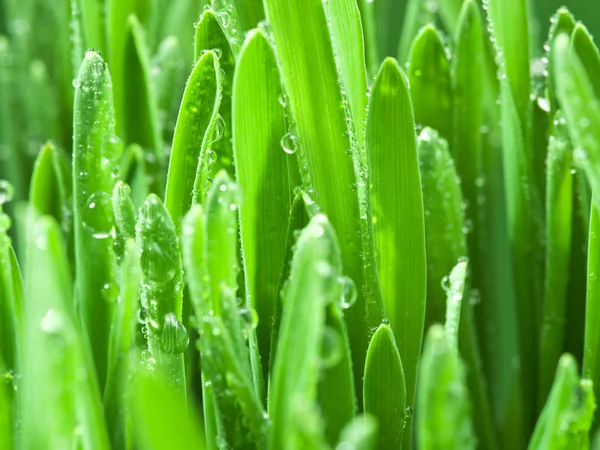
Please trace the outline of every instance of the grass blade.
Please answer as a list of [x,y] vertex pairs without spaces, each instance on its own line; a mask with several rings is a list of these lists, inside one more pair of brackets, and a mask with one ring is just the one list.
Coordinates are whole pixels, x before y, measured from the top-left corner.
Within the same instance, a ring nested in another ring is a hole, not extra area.
[[166,188],[165,202],[177,230],[179,230],[182,217],[192,205],[192,197],[197,168],[203,164],[212,140],[211,129],[214,125],[219,105],[220,96],[219,92],[222,81],[219,75],[219,61],[216,57],[214,52],[208,50],[197,62],[188,81],[181,105],[174,136]]
[[[383,313],[380,289],[378,285],[373,250],[371,223],[369,216],[368,184],[361,173],[360,150],[354,147],[349,128],[346,113],[343,107],[343,97],[338,84],[339,80],[325,13],[322,2],[318,0],[293,0],[285,2],[266,0],[265,7],[272,29],[283,79],[297,126],[301,174],[307,189],[316,194],[317,202],[323,209],[335,229],[340,241],[344,269],[347,275],[357,282],[360,294],[356,305],[345,314],[353,356],[355,381],[361,379],[367,344],[367,327],[365,313],[370,326],[378,326]],[[319,76],[315,78],[314,67],[319,67]],[[357,193],[351,189],[357,183]],[[357,385],[358,393],[363,391]]]
[[589,432],[595,407],[592,384],[589,380],[579,380],[576,361],[570,354],[564,354],[559,361],[553,386],[548,399],[539,419],[528,447],[529,450],[546,449],[562,449],[577,448],[584,449],[589,448]]
[[236,8],[238,21],[242,30],[246,32],[257,26],[265,17],[265,13],[263,3],[261,0],[232,0]]
[[598,349],[600,349],[600,311],[600,287],[598,273],[600,273],[600,255],[598,243],[598,236],[600,236],[600,215],[596,207],[592,207],[591,211],[588,249],[587,286],[586,311],[585,337],[582,375],[585,378],[593,381],[594,387],[594,391],[597,396],[600,392],[598,386],[600,383],[600,366],[598,363]]
[[447,340],[447,332],[441,325],[434,325],[429,330],[425,343],[420,373],[417,398],[417,408],[419,412],[416,418],[417,434],[420,448],[424,450],[441,448],[474,449],[476,445],[471,423],[471,411],[469,394],[465,384],[465,373],[463,365],[454,347]]
[[273,373],[272,399],[269,412],[272,419],[270,442],[270,448],[307,448],[303,445],[318,445],[323,438],[320,434],[319,417],[316,405],[319,360],[324,331],[326,304],[337,301],[341,294],[338,281],[340,262],[340,254],[335,233],[325,216],[319,214],[312,218],[309,224],[300,235],[292,262],[290,279],[284,291],[284,306]]
[[544,403],[552,384],[552,373],[557,364],[562,352],[565,335],[565,323],[570,256],[571,252],[571,232],[573,205],[573,190],[574,178],[571,172],[572,150],[565,121],[561,114],[556,116],[548,150],[546,214],[546,277],[544,306],[542,316],[540,362],[539,403]]
[[377,448],[377,433],[378,425],[376,420],[371,416],[358,416],[343,429],[337,449],[341,446],[343,448],[347,447],[354,450],[373,450]]
[[[233,89],[233,141],[236,175],[243,197],[240,207],[240,217],[242,250],[248,307],[255,309],[260,318],[255,337],[251,335],[251,352],[253,371],[260,371],[261,360],[256,361],[257,349],[262,360],[263,376],[266,380],[269,369],[271,337],[273,329],[272,319],[279,296],[280,271],[285,254],[288,222],[293,185],[297,168],[293,155],[287,154],[282,148],[280,141],[286,133],[284,111],[279,102],[283,94],[275,55],[265,35],[259,31],[251,31],[242,48],[235,73]],[[252,349],[257,343],[259,348]]]
[[[554,41],[554,39],[562,33],[572,34],[576,24],[575,19],[571,13],[564,7],[558,10],[552,19],[548,39],[546,46],[548,59],[552,60],[551,65],[553,62],[553,57],[551,49],[551,45]],[[558,103],[556,97],[556,88],[555,73],[553,70],[549,70],[546,84],[547,86],[547,93],[551,106],[551,111],[556,112],[558,108]]]
[[[415,387],[423,334],[427,276],[426,269],[423,201],[420,187],[421,183],[414,134],[414,124],[408,87],[403,73],[395,60],[388,58],[383,63],[371,92],[367,128],[367,145],[371,162],[373,218],[381,284],[386,304],[386,312],[392,328],[395,332],[406,376],[406,403],[409,408],[414,408]],[[410,439],[410,421],[405,435]]]
[[148,177],[145,153],[142,147],[137,144],[131,144],[124,151],[120,166],[120,178],[130,186],[132,191],[131,195],[133,203],[138,207],[141,206],[149,194],[149,186],[146,181]]
[[407,407],[407,395],[404,372],[401,359],[392,330],[388,324],[382,324],[374,334],[369,345],[365,367],[363,400],[365,413],[371,414],[378,420],[379,438],[378,448],[399,448],[402,441],[403,433],[407,418],[411,409]]
[[73,179],[73,210],[75,245],[76,284],[75,299],[84,329],[91,344],[100,385],[103,389],[106,373],[108,336],[115,298],[103,289],[114,280],[113,223],[111,196],[115,180],[113,176],[117,160],[121,155],[114,132],[114,117],[110,73],[97,52],[88,52],[79,72],[75,97]]
[[[11,450],[14,448],[13,425],[11,402],[12,393],[13,387],[8,383],[4,383],[0,387],[0,446],[7,450]],[[8,371],[0,355],[0,372],[5,373]]]
[[78,446],[82,448],[109,449],[108,435],[103,420],[99,389],[87,340],[83,338],[73,307],[69,268],[60,229],[54,220],[48,216],[35,219],[31,226],[31,239],[28,251],[27,285],[28,299],[25,314],[24,351],[23,349],[21,404],[23,409],[22,444],[24,448]]
[[144,358],[149,367],[153,367],[169,381],[171,389],[185,398],[185,375],[183,354],[187,347],[189,339],[186,328],[182,323],[182,269],[177,236],[174,225],[165,206],[157,196],[151,193],[140,210],[136,228],[142,275],[140,289],[141,302],[144,309],[144,333],[147,337],[148,351]]
[[410,57],[410,68],[408,74],[411,90],[410,90],[415,117],[416,125],[431,127],[440,133],[442,137],[451,143],[453,127],[452,118],[452,85],[449,60],[439,33],[433,26],[429,25],[422,29],[416,37],[411,48]]
[[137,217],[131,197],[131,190],[127,184],[120,181],[114,186],[112,197],[112,205],[116,231],[116,236],[114,245],[114,249],[119,262],[123,261],[122,257],[125,253],[127,246],[127,241],[135,238]]

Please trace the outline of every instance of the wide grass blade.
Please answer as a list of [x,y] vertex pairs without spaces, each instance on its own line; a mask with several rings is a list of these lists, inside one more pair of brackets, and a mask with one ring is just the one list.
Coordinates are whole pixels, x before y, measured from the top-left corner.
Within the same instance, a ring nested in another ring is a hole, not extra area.
[[407,393],[404,372],[401,359],[392,330],[388,324],[382,324],[374,334],[369,345],[365,367],[363,400],[365,413],[374,415],[378,422],[379,443],[378,448],[400,448],[407,417],[413,410],[406,407]]
[[[339,238],[344,268],[347,275],[357,282],[360,294],[356,304],[345,314],[353,356],[355,380],[361,380],[367,344],[367,320],[370,327],[378,326],[383,315],[380,289],[378,285],[372,239],[372,225],[369,212],[368,185],[361,162],[359,144],[352,139],[352,116],[347,115],[339,85],[340,77],[337,71],[332,43],[322,2],[318,0],[294,0],[283,2],[272,0],[265,0],[265,6],[272,30],[284,83],[286,87],[292,114],[296,121],[298,136],[294,136],[299,148],[299,158],[303,182],[327,215]],[[319,68],[318,77],[315,77],[315,68]]]
[[559,361],[553,386],[545,406],[541,414],[528,447],[529,450],[548,449],[554,450],[563,449],[589,449],[589,430],[592,422],[595,405],[592,383],[588,380],[580,380],[575,359],[570,354],[564,354]]
[[207,157],[213,137],[212,133],[219,105],[222,79],[219,74],[219,61],[214,52],[208,50],[195,65],[186,87],[176,125],[167,180],[165,202],[177,230],[179,230],[182,218],[191,206],[193,198],[193,192],[197,169],[207,164]]
[[[295,156],[287,154],[282,148],[281,141],[286,133],[284,110],[280,103],[283,93],[274,52],[266,36],[260,31],[251,31],[242,47],[235,74],[233,89],[233,141],[236,175],[243,197],[239,211],[240,217],[242,250],[248,307],[258,312],[259,321],[255,335],[251,334],[251,346],[258,345],[265,380],[269,371],[271,336],[273,328],[272,320],[279,297],[280,270],[285,256],[288,220],[294,184],[298,178]],[[260,370],[261,361],[252,360],[253,370]],[[257,355],[256,351],[251,351],[252,358]]]
[[307,445],[321,446],[324,438],[321,434],[319,413],[316,406],[317,388],[327,304],[338,301],[341,295],[341,287],[338,280],[340,274],[340,252],[335,234],[329,222],[323,214],[317,214],[300,234],[292,262],[290,278],[284,290],[284,303],[276,357],[273,372],[273,387],[271,391],[272,399],[269,406],[269,412],[272,422],[270,441],[270,447],[286,449],[303,448]]
[[567,302],[567,293],[571,247],[574,178],[571,172],[572,150],[564,117],[559,113],[555,119],[549,146],[547,164],[546,225],[546,273],[544,306],[542,315],[540,361],[540,379],[538,404],[543,404],[552,385],[552,375],[562,352],[565,335],[565,322]]
[[89,449],[109,449],[107,430],[103,419],[100,393],[88,343],[83,334],[73,308],[69,268],[60,229],[52,218],[45,216],[34,220],[31,225],[28,253],[27,284],[28,302],[26,306],[24,326],[24,345],[22,361],[22,381],[20,391],[20,399],[23,417],[21,442],[24,448],[40,448],[79,447]]
[[410,57],[410,67],[408,71],[408,77],[410,84],[410,91],[416,124],[423,127],[427,126],[439,132],[448,142],[452,142],[453,122],[452,107],[452,85],[449,59],[438,31],[430,24],[422,29],[416,37],[411,48]]
[[114,117],[110,75],[104,62],[97,52],[88,52],[82,65],[76,83],[74,128],[73,183],[73,218],[74,222],[76,279],[75,298],[77,309],[93,351],[100,387],[104,386],[107,361],[107,345],[111,318],[116,296],[105,290],[104,286],[113,282],[114,274],[113,232],[114,228],[111,200],[112,189],[114,185],[117,161],[121,154],[114,132]]
[[174,225],[165,206],[157,196],[151,193],[140,210],[136,227],[137,243],[140,253],[140,263],[142,275],[140,289],[141,302],[144,309],[141,319],[144,323],[143,332],[147,338],[148,350],[143,356],[146,363],[169,380],[171,389],[185,398],[185,376],[183,355],[189,342],[187,330],[182,323],[183,274],[177,235]]
[[431,4],[418,0],[407,0],[406,2],[404,19],[402,23],[401,33],[399,42],[398,53],[398,60],[402,63],[406,62],[410,59],[411,48],[414,43],[413,41],[418,34],[420,29],[430,23],[434,23],[434,15],[435,9],[431,8]]
[[152,373],[142,369],[138,374],[134,395],[134,429],[137,443],[147,450],[167,450],[175,448],[192,448],[200,450],[205,449],[204,440],[197,416],[193,413],[193,409],[187,410],[184,400],[170,389],[169,383]]
[[[392,328],[395,332],[406,376],[406,403],[409,408],[414,408],[415,387],[423,334],[427,276],[425,250],[424,217],[421,183],[414,133],[414,122],[408,88],[405,77],[396,61],[390,58],[383,62],[372,89],[367,125],[367,145],[371,166],[373,217],[380,279],[385,300],[386,312]],[[411,440],[410,424],[407,428],[406,437]]]
[[378,423],[371,415],[362,415],[357,417],[344,428],[341,435],[339,443],[337,448],[343,448],[347,447],[356,450],[373,450],[377,448],[377,437]]
[[420,449],[476,449],[476,443],[471,422],[471,408],[469,394],[465,384],[465,370],[456,350],[447,340],[447,331],[441,325],[434,325],[429,331],[426,337],[419,379],[417,399],[417,409],[418,413],[416,417],[417,437]]

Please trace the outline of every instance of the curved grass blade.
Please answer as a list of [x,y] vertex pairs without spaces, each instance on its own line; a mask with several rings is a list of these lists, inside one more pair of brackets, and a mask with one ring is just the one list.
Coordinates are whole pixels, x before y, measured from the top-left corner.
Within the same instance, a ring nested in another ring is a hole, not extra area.
[[105,418],[110,434],[112,448],[129,448],[131,441],[131,426],[130,422],[132,389],[130,377],[135,365],[139,360],[134,344],[137,321],[137,312],[139,308],[138,291],[141,276],[138,257],[133,239],[129,238],[124,245],[124,253],[120,276],[119,296],[112,323],[109,345],[109,361],[106,387],[104,391],[103,399],[105,414]]
[[373,450],[377,448],[377,439],[378,423],[371,415],[361,415],[352,420],[342,431],[339,443],[337,448],[346,448],[354,450]]
[[554,450],[563,449],[584,449],[589,448],[589,432],[593,417],[595,406],[592,383],[588,380],[580,380],[575,359],[570,354],[565,354],[560,358],[553,386],[545,406],[541,414],[528,447],[529,450],[548,449]]
[[[413,408],[417,374],[423,334],[427,276],[425,245],[423,201],[414,132],[414,122],[408,88],[404,75],[395,60],[387,58],[382,65],[372,88],[367,125],[367,143],[371,167],[373,216],[380,279],[385,301],[386,311],[392,328],[395,332],[406,376],[406,402],[408,407]],[[406,435],[410,439],[410,423]]]
[[384,323],[378,329],[373,336],[369,345],[365,367],[363,400],[365,413],[372,414],[378,421],[379,441],[378,448],[400,448],[408,413],[411,409],[407,407],[407,393],[404,372],[401,359],[392,330],[389,325]]
[[428,3],[417,0],[407,0],[405,13],[399,42],[398,53],[398,62],[403,63],[409,61],[412,46],[422,27],[434,22],[434,11],[432,11]]
[[441,325],[434,325],[429,330],[425,343],[418,384],[416,425],[419,448],[426,450],[433,449],[476,449],[476,443],[471,422],[471,408],[469,394],[465,384],[465,370],[456,350],[447,340],[447,333]]
[[321,214],[314,216],[299,237],[292,262],[290,278],[284,290],[284,303],[276,357],[273,370],[273,387],[271,391],[272,399],[269,406],[269,412],[272,422],[270,441],[270,448],[307,448],[303,445],[321,445],[324,438],[321,434],[320,421],[316,403],[320,354],[325,326],[326,308],[328,303],[337,301],[341,294],[339,282],[340,253],[335,234],[327,218]]
[[150,194],[140,211],[136,227],[142,277],[140,290],[141,302],[144,309],[144,333],[147,337],[148,351],[144,358],[148,366],[154,368],[169,380],[171,389],[185,399],[185,375],[183,354],[187,347],[189,339],[185,326],[181,323],[183,296],[182,268],[176,231],[168,212],[161,200],[155,194]]
[[[572,34],[576,24],[575,19],[566,7],[561,7],[552,18],[548,39],[545,47],[547,54],[549,64],[553,64],[553,57],[551,49],[551,46],[555,38],[562,33]],[[555,74],[554,70],[548,70],[548,75],[546,83],[547,87],[547,96],[551,105],[551,111],[556,112],[558,109],[558,103],[556,97],[555,78]]]
[[[291,203],[293,178],[289,172],[298,170],[291,158],[282,148],[280,141],[286,133],[284,111],[279,102],[282,92],[275,55],[265,35],[259,31],[250,31],[241,51],[234,79],[233,96],[233,141],[236,175],[244,199],[240,206],[240,218],[242,249],[248,306],[255,309],[260,319],[256,332],[256,338],[265,376],[269,373],[270,345],[273,324],[272,320],[279,297],[280,271],[285,253],[288,219]],[[260,370],[261,361],[252,360],[253,370]],[[256,351],[251,351],[251,358],[257,357]]]
[[[211,130],[210,138],[212,142],[208,144],[214,152],[212,155],[214,160],[210,172],[213,176],[224,168],[230,176],[234,176],[232,141],[232,91],[236,53],[226,33],[223,19],[219,21],[218,14],[208,8],[202,15],[196,27],[194,47],[197,60],[204,52],[212,49],[219,60],[221,87],[220,103],[218,107],[219,118]],[[223,12],[221,17],[225,17],[226,12]]]
[[[368,336],[368,326],[378,326],[383,315],[381,293],[378,285],[372,238],[372,233],[366,175],[361,159],[360,143],[353,142],[351,129],[352,117],[346,115],[330,36],[323,4],[318,0],[294,0],[283,2],[275,0],[266,0],[265,7],[272,30],[282,74],[293,116],[297,122],[299,157],[302,178],[306,188],[315,194],[316,200],[330,220],[338,235],[341,248],[344,270],[349,277],[356,281],[360,294],[355,306],[349,309],[345,315],[353,356],[355,381],[362,376]],[[315,67],[319,67],[319,76],[315,78]],[[359,395],[363,391],[357,386]],[[351,188],[356,185],[356,192]]]
[[204,54],[196,64],[188,81],[181,105],[174,136],[166,188],[165,202],[177,230],[180,228],[180,221],[192,204],[194,184],[196,177],[196,172],[205,162],[212,139],[211,131],[214,127],[219,106],[221,85],[222,81],[219,75],[219,62],[214,52],[210,51]]
[[31,238],[28,250],[27,288],[28,300],[25,313],[22,370],[21,402],[23,417],[21,442],[24,448],[50,447],[54,448],[75,446],[87,449],[109,449],[108,435],[103,419],[99,389],[88,344],[81,331],[73,307],[69,268],[60,229],[52,218],[45,216],[34,220],[31,226]]
[[565,323],[567,300],[567,293],[571,247],[574,178],[571,172],[572,150],[564,117],[559,113],[555,118],[553,131],[548,150],[547,170],[546,225],[546,277],[544,306],[542,315],[540,361],[540,376],[538,405],[544,403],[552,384],[552,375],[562,352],[565,335]]
[[114,132],[114,117],[110,75],[106,66],[97,52],[88,52],[79,72],[75,97],[73,177],[73,218],[74,222],[76,282],[75,295],[77,309],[93,351],[100,387],[103,388],[106,373],[108,336],[115,297],[102,288],[114,280],[113,223],[111,196],[115,180],[113,175],[120,152]]
[[134,396],[134,429],[137,442],[144,448],[150,450],[167,450],[175,448],[192,448],[200,450],[205,450],[204,439],[198,425],[199,421],[191,409],[186,409],[185,401],[170,388],[168,382],[145,370],[139,370]]
[[358,2],[364,35],[365,54],[366,58],[368,75],[372,76],[375,75],[378,69],[379,63],[379,51],[377,39],[377,31],[381,28],[376,26],[375,17],[375,3],[367,0],[359,0]]
[[572,34],[572,49],[580,59],[587,73],[595,94],[597,98],[600,98],[600,54],[598,48],[594,42],[592,37],[587,28],[583,24],[579,23],[574,27]]
[[408,77],[410,85],[410,91],[415,118],[415,123],[419,126],[428,126],[438,131],[448,142],[452,142],[453,122],[452,108],[453,108],[451,75],[448,57],[439,33],[431,24],[422,29],[416,37],[411,48],[410,57],[410,67],[408,71]]

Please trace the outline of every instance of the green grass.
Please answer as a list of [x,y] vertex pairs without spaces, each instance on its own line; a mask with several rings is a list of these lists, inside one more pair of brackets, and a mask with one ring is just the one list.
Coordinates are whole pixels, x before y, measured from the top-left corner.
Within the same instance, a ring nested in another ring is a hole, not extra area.
[[559,450],[600,449],[600,424],[594,400],[600,396],[600,53],[592,37],[600,7],[571,0],[551,17],[557,4],[540,0],[68,0],[0,0],[0,449],[358,449],[504,449]]

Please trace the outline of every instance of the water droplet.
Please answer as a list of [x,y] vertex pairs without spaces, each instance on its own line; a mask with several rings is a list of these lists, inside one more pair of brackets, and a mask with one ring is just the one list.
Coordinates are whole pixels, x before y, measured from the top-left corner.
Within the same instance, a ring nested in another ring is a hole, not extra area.
[[539,108],[546,112],[550,112],[551,111],[551,107],[550,103],[548,99],[544,97],[539,97],[537,100],[537,104]]
[[339,363],[342,357],[342,342],[341,337],[338,331],[331,327],[324,328],[321,351],[321,363],[324,368],[330,368]]
[[189,341],[189,335],[184,325],[180,322],[178,320],[174,313],[168,313],[165,317],[163,329],[161,333],[161,345],[164,350],[169,353],[180,353],[184,352],[188,345]]
[[112,203],[111,195],[103,191],[98,191],[89,197],[82,211],[82,220],[83,226],[95,239],[105,239],[114,234]]
[[286,153],[289,154],[294,154],[297,150],[298,145],[297,141],[297,137],[292,133],[288,131],[282,138],[280,142],[281,146]]
[[0,180],[0,206],[3,205],[12,200],[14,191],[12,186],[8,181],[4,180]]
[[146,309],[143,307],[142,307],[137,310],[137,318],[138,322],[142,324],[146,324],[148,317]]
[[114,283],[110,282],[103,284],[101,291],[101,294],[105,301],[110,302],[115,302],[118,296],[119,292],[118,286]]
[[81,82],[78,78],[74,78],[76,79],[73,79],[72,83],[73,87],[77,89],[78,88],[81,86]]
[[356,301],[358,296],[358,292],[356,284],[352,278],[345,276],[340,277],[340,281],[342,288],[342,294],[341,301],[340,305],[342,309],[347,309],[351,307]]
[[281,94],[283,95],[279,96],[279,102],[283,108],[287,107],[289,100],[287,95],[285,94]]
[[214,54],[215,54],[216,58],[220,59],[222,57],[223,53],[221,49],[219,48],[216,48],[212,49],[212,50]]
[[40,323],[41,330],[46,333],[53,334],[58,334],[61,330],[63,326],[63,319],[60,313],[50,308],[43,317]]
[[253,308],[241,308],[239,312],[241,317],[244,321],[244,323],[249,331],[255,330],[258,324],[259,318],[257,311]]
[[223,118],[219,113],[216,120],[215,131],[215,135],[213,141],[213,143],[218,141],[222,139],[225,133],[226,127],[226,126],[225,122]]
[[217,16],[223,28],[228,28],[231,23],[231,18],[228,12],[225,11],[217,13]]
[[211,166],[212,165],[216,162],[217,156],[214,150],[210,149],[206,149],[205,153],[205,157],[207,165]]

